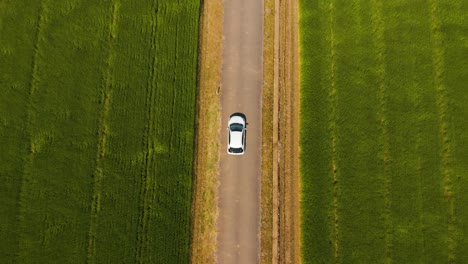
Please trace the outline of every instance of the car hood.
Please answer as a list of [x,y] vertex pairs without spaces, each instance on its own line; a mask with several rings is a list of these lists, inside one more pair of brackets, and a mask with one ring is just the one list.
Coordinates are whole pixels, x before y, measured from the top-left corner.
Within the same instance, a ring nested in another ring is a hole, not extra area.
[[228,125],[235,123],[242,124],[244,126],[245,126],[245,122],[244,118],[243,118],[240,116],[232,116],[229,120]]

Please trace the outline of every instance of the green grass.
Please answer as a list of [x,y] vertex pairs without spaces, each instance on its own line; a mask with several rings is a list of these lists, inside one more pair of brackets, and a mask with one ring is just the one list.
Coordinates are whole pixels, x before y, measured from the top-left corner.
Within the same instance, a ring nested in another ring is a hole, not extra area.
[[2,93],[0,100],[0,195],[0,231],[2,238],[0,245],[0,259],[6,263],[189,263],[189,255],[193,154],[198,36],[199,1],[193,0],[180,5],[169,0],[151,1],[57,1],[44,0],[31,3],[24,1],[5,1],[0,4],[0,89]]
[[468,92],[463,88],[468,81],[465,59],[468,55],[466,14],[468,6],[464,1],[382,1],[378,0],[328,1],[300,1],[301,67],[301,113],[302,257],[304,263],[447,263],[463,263],[468,254],[468,201],[464,194],[467,190],[468,165],[467,106]]

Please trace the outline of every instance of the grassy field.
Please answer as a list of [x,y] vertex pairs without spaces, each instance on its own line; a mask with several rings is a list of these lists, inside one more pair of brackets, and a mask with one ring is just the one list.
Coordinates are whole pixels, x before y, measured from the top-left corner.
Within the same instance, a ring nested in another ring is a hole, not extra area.
[[461,0],[437,1],[331,0],[300,0],[301,50],[301,112],[302,258],[305,263],[465,263],[468,258],[468,139],[468,91],[465,86],[468,82],[467,68],[468,48],[468,2]]
[[197,75],[198,27],[200,0],[187,0],[182,4],[169,0],[122,1],[118,0],[97,1],[83,0],[57,1],[6,1],[0,3],[0,167],[0,232],[2,236],[0,244],[0,263],[189,263],[195,111]]

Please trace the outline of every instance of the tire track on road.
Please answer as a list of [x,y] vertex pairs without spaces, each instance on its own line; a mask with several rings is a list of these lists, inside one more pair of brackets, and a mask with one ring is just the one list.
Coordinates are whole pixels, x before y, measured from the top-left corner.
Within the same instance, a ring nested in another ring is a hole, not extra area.
[[235,263],[258,263],[260,258],[260,202],[261,152],[261,141],[262,121],[261,116],[263,72],[263,12],[264,8],[262,0],[224,0],[224,40],[222,79],[222,93],[220,98],[221,108],[222,126],[226,125],[230,115],[237,112],[243,113],[247,118],[248,126],[246,144],[246,153],[242,156],[231,156],[226,153],[227,138],[225,130],[218,136],[222,145],[220,149],[219,198],[219,216],[217,220],[218,238],[217,261],[224,264]]

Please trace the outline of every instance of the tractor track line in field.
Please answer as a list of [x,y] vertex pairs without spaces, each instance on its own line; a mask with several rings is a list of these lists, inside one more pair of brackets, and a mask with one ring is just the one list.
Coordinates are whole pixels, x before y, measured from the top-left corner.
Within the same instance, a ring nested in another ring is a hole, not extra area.
[[385,254],[387,263],[392,263],[392,227],[390,190],[391,188],[391,177],[389,171],[389,164],[391,161],[387,114],[387,87],[385,83],[386,75],[386,61],[385,56],[386,48],[384,38],[384,24],[382,10],[382,0],[373,0],[371,3],[371,14],[372,27],[374,34],[374,45],[377,57],[377,72],[379,87],[379,98],[380,108],[378,114],[379,122],[380,124],[382,145],[381,147],[382,153],[380,154],[383,160],[383,175],[384,197],[384,204],[385,206],[383,216],[385,228]]
[[110,23],[109,31],[110,31],[107,50],[108,54],[106,69],[104,75],[105,83],[101,90],[101,96],[100,100],[101,106],[99,115],[98,134],[98,141],[96,159],[96,166],[93,175],[93,191],[91,204],[90,221],[88,233],[87,260],[87,263],[95,263],[96,245],[97,221],[100,208],[100,200],[103,176],[103,159],[106,154],[106,144],[109,133],[109,128],[107,123],[113,83],[113,68],[115,55],[113,45],[117,32],[117,20],[120,3],[117,1],[113,1],[112,6],[111,25]]
[[[23,165],[20,187],[18,198],[18,212],[17,219],[19,228],[20,230],[24,217],[24,210],[23,206],[24,202],[24,196],[26,185],[30,180],[28,172],[28,167],[32,162],[36,153],[36,149],[34,145],[31,127],[34,117],[32,113],[33,109],[33,98],[38,88],[38,83],[39,81],[37,77],[38,73],[38,65],[40,50],[40,44],[43,38],[46,22],[47,9],[46,6],[47,0],[41,2],[38,15],[37,24],[37,28],[34,46],[34,52],[32,60],[31,74],[31,78],[29,86],[29,94],[27,108],[27,119],[25,131],[29,134],[29,151]],[[18,229],[18,251],[16,256],[19,262],[21,262],[22,242],[23,233]]]
[[336,80],[336,57],[335,34],[335,9],[334,2],[330,0],[329,7],[329,19],[330,57],[331,61],[330,68],[330,81],[329,102],[330,108],[329,123],[331,151],[331,165],[333,180],[332,184],[333,186],[333,227],[334,263],[338,262],[339,254],[339,230],[338,207],[338,186],[337,163],[337,140],[336,136],[337,132],[336,129],[337,101]]
[[38,66],[37,66],[39,58],[40,43],[43,37],[42,37],[44,33],[43,33],[46,22],[46,15],[47,11],[46,6],[47,0],[45,0],[41,2],[41,3],[38,20],[37,24],[36,39],[34,46],[34,53],[32,65],[32,78],[30,84],[30,88],[29,92],[30,96],[33,96],[37,89],[38,77],[37,79]]
[[449,129],[448,119],[449,97],[447,89],[444,83],[444,75],[445,67],[443,39],[441,29],[441,25],[438,2],[435,0],[430,0],[431,29],[432,49],[432,57],[434,73],[434,84],[436,91],[436,102],[438,110],[439,124],[439,135],[441,147],[440,151],[441,161],[440,165],[442,174],[442,181],[444,190],[443,194],[447,201],[448,205],[448,262],[453,264],[456,260],[455,252],[457,247],[455,217],[454,213],[455,207],[455,197],[452,186],[453,170],[451,167],[452,155],[452,146]]
[[[426,236],[424,230],[425,230],[424,219],[423,215],[424,211],[423,180],[424,175],[423,172],[423,161],[421,149],[422,147],[422,137],[423,133],[420,122],[417,127],[417,132],[415,145],[416,145],[417,160],[416,169],[416,174],[419,180],[418,185],[417,192],[418,198],[417,205],[420,212],[423,212],[419,216],[419,224],[421,228],[422,251],[422,255],[423,263],[429,263],[429,260],[427,259],[426,246]],[[422,107],[421,105],[423,98],[422,100],[421,92],[419,92],[417,98],[416,107],[417,111],[421,111]]]
[[176,70],[178,65],[178,51],[177,53],[178,47],[178,28],[176,23],[175,25],[175,33],[174,54],[174,61],[173,76],[172,85],[173,83],[172,94],[172,98],[171,119],[171,127],[170,142],[169,140],[170,145],[169,150],[171,151],[173,148],[174,128],[174,121],[177,117],[174,115],[176,103],[176,97],[177,93],[176,84],[176,79],[177,74]]
[[[149,242],[148,233],[148,220],[152,211],[152,203],[151,199],[153,198],[155,182],[151,175],[151,167],[153,163],[154,155],[155,143],[151,136],[154,131],[154,106],[157,75],[157,58],[155,53],[150,64],[149,71],[150,77],[147,85],[145,109],[148,109],[146,116],[147,122],[143,137],[143,141],[145,152],[145,159],[143,160],[141,173],[142,179],[140,190],[140,203],[141,201],[139,222],[137,234],[137,244],[135,254],[136,254],[135,259],[137,263],[145,262],[143,258],[146,253],[146,249]],[[151,50],[156,51],[157,27],[157,23],[152,23],[151,32]],[[152,21],[157,21],[158,6],[157,8],[157,1],[152,8],[156,11],[152,13]]]

